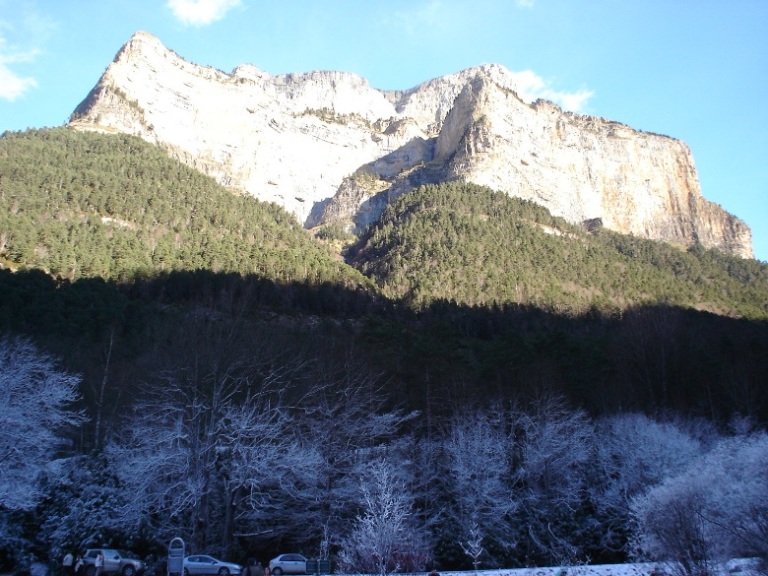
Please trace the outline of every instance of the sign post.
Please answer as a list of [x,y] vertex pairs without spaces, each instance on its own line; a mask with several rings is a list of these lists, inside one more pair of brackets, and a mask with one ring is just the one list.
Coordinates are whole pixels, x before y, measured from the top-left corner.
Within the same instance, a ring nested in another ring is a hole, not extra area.
[[306,562],[306,573],[310,574],[315,576],[326,575],[330,574],[330,560],[324,559],[308,559]]
[[168,550],[167,571],[167,576],[183,576],[183,564],[185,553],[185,546],[184,542],[181,538],[177,537],[171,540]]

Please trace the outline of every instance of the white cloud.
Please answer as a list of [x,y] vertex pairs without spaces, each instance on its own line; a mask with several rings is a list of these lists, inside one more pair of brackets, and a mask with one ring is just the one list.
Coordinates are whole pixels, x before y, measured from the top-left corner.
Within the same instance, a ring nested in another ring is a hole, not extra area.
[[516,3],[518,7],[530,9],[534,8],[535,0],[516,0]]
[[581,111],[587,102],[594,94],[591,90],[582,90],[574,92],[566,92],[553,89],[549,83],[541,77],[532,71],[526,70],[519,72],[511,72],[516,91],[522,99],[531,102],[539,98],[552,101],[565,109],[577,112]]
[[573,93],[553,92],[553,97],[551,99],[559,104],[562,108],[577,112],[583,111],[583,107],[594,94],[592,91],[583,90],[578,92]]
[[28,52],[18,52],[8,47],[6,40],[0,35],[0,98],[5,99],[12,102],[20,97],[29,89],[34,87],[38,84],[35,79],[31,77],[25,77],[12,70],[8,65],[29,61],[36,55],[36,51]]
[[167,5],[172,11],[175,17],[180,20],[183,24],[195,26],[204,26],[223,18],[229,10],[238,6],[241,4],[241,0],[168,0]]

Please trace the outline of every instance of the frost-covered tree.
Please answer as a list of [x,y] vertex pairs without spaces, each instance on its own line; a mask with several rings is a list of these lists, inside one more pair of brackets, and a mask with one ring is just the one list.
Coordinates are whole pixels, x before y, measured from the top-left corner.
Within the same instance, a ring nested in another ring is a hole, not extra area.
[[315,386],[295,410],[295,429],[305,446],[311,446],[314,454],[319,458],[313,469],[317,482],[312,500],[301,507],[294,507],[295,524],[303,526],[303,532],[312,531],[326,540],[326,546],[336,547],[348,529],[349,523],[354,519],[361,501],[360,480],[370,463],[392,452],[394,439],[400,435],[401,444],[409,440],[402,432],[403,425],[415,416],[396,410],[383,409],[384,399],[376,375],[363,368],[352,368],[346,366],[335,371],[332,366],[317,370]]
[[711,573],[713,557],[711,543],[711,528],[703,520],[705,505],[704,493],[706,489],[700,476],[687,477],[677,476],[651,489],[648,494],[638,497],[633,504],[633,511],[639,526],[635,551],[636,556],[669,562],[672,571],[683,576],[706,576]]
[[210,398],[199,395],[169,374],[161,381],[155,379],[152,393],[135,407],[119,436],[111,439],[105,447],[105,454],[118,477],[124,490],[134,495],[133,499],[111,513],[129,530],[138,530],[147,523],[163,539],[176,532],[178,525],[188,528],[181,534],[194,546],[205,545],[208,537],[207,528],[211,520],[212,494],[217,498],[222,488],[214,483],[216,445],[215,430],[220,406],[213,407]]
[[430,557],[429,547],[425,535],[425,529],[413,517],[413,495],[399,478],[391,464],[381,458],[371,463],[362,479],[362,508],[353,525],[351,532],[342,542],[339,560],[342,570],[351,573],[370,573],[383,575],[402,570],[412,572],[423,570]]
[[710,561],[739,556],[757,556],[768,562],[768,434],[757,433],[749,436],[726,439],[679,474],[669,478],[633,501],[632,509],[637,525],[635,543],[637,556],[670,561],[674,567],[686,574],[699,574],[710,570]]
[[43,484],[46,496],[39,505],[36,514],[41,520],[38,539],[49,544],[53,556],[60,557],[67,550],[81,549],[119,540],[129,545],[132,538],[139,537],[139,532],[128,530],[114,516],[113,511],[121,507],[134,496],[120,487],[105,458],[98,455],[82,455],[67,459],[60,467],[60,473]]
[[704,452],[702,441],[680,422],[656,420],[636,412],[606,416],[596,422],[596,434],[593,479],[590,488],[591,498],[594,503],[601,526],[600,546],[625,558],[631,525],[630,504],[634,498],[669,477],[679,474]]
[[483,541],[483,535],[477,523],[473,521],[468,530],[468,536],[465,542],[460,543],[461,547],[465,554],[471,558],[473,569],[477,572],[481,563],[481,558],[485,551],[482,541]]
[[707,506],[703,519],[716,527],[716,551],[721,557],[754,556],[762,559],[764,567],[768,568],[768,433],[757,432],[750,435],[726,440],[717,445],[706,457],[703,476],[708,480],[708,491]]
[[[304,469],[299,464],[311,458],[296,458],[290,416],[284,405],[284,399],[305,375],[306,357],[287,353],[286,348],[268,334],[250,334],[245,327],[201,319],[180,325],[179,331],[168,338],[169,346],[156,370],[147,377],[138,401],[125,420],[119,433],[109,439],[104,451],[122,485],[136,497],[114,513],[124,525],[136,530],[146,526],[160,541],[181,535],[194,550],[228,551],[238,531],[255,532],[247,516],[256,501],[266,506],[265,493],[273,502],[282,496],[286,502],[290,497],[277,489],[264,490],[264,480],[274,486],[276,471],[282,468],[294,471],[295,477],[286,477],[282,486],[288,488],[293,478],[300,478]],[[288,461],[296,462],[295,466],[280,464]]]
[[41,495],[39,480],[42,473],[49,469],[58,452],[66,443],[63,433],[69,428],[82,423],[82,415],[72,407],[79,397],[78,390],[81,378],[61,370],[53,357],[42,352],[27,338],[0,338],[0,511],[17,510],[29,510],[36,505]]
[[42,352],[27,338],[2,337],[0,341],[0,563],[10,562],[14,569],[28,566],[33,535],[29,533],[29,527],[35,523],[34,516],[35,509],[46,496],[46,482],[54,482],[67,461],[60,456],[67,443],[64,434],[70,427],[82,424],[83,416],[72,407],[78,399],[79,377],[61,370],[56,359]]
[[[454,416],[442,447],[446,456],[445,489],[448,493],[448,504],[444,512],[445,520],[455,526],[458,531],[458,542],[463,549],[471,548],[476,551],[482,547],[476,540],[493,542],[497,549],[509,549],[515,546],[515,532],[510,523],[510,515],[519,505],[514,488],[515,480],[512,462],[514,447],[514,440],[501,410],[485,410]],[[479,561],[479,554],[472,560]]]
[[272,407],[266,399],[252,398],[237,406],[232,406],[222,420],[218,429],[217,460],[224,492],[227,498],[224,520],[224,548],[231,548],[233,536],[249,536],[275,538],[302,533],[307,540],[317,534],[308,529],[303,512],[315,504],[321,479],[320,473],[323,461],[316,444],[300,437],[296,432],[295,421],[285,415],[280,406]]
[[[184,535],[195,549],[215,547],[224,550],[231,544],[236,524],[246,524],[244,531],[257,533],[253,525],[281,517],[289,502],[299,499],[299,487],[312,482],[312,471],[316,461],[313,451],[304,449],[291,432],[291,421],[278,404],[271,403],[269,394],[248,395],[243,388],[245,381],[215,381],[207,391],[170,378],[138,406],[120,437],[110,442],[105,451],[123,486],[137,497],[118,512],[122,522],[137,529],[145,523],[152,523],[156,532],[164,538],[184,528]],[[283,524],[284,531],[294,526]]]
[[589,540],[592,527],[587,517],[588,499],[586,491],[594,447],[593,427],[584,411],[569,408],[561,397],[546,395],[536,400],[527,410],[512,411],[511,421],[516,437],[516,462],[519,505],[516,521],[520,530],[520,546],[525,546],[524,555],[539,562],[564,564],[583,559],[585,545]]

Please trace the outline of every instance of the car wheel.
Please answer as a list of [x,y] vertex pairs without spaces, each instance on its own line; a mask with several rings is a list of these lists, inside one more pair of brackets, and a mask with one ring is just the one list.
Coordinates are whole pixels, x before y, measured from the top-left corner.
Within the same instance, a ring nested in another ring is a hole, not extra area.
[[223,567],[219,569],[218,574],[220,576],[229,576],[230,572],[228,568],[227,567]]
[[184,576],[190,576],[189,570],[186,568],[184,568],[183,572]]
[[123,569],[122,572],[122,576],[135,576],[136,574],[136,570],[134,566],[130,565],[126,565]]
[[283,574],[283,570],[281,568],[277,567],[270,573],[274,576],[280,576]]

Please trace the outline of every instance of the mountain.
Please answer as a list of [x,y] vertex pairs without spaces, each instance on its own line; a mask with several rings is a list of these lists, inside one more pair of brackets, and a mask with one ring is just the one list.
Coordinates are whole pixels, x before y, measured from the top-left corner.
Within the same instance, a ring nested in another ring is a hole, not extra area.
[[350,73],[323,71],[273,76],[247,63],[228,73],[188,62],[148,33],[138,32],[124,45],[92,91],[75,110],[69,124],[77,129],[130,133],[165,148],[172,156],[210,175],[226,186],[243,190],[260,199],[276,202],[294,214],[306,228],[336,223],[359,233],[378,218],[390,201],[420,185],[459,180],[484,185],[512,196],[535,201],[569,222],[686,246],[699,245],[751,259],[751,232],[743,222],[702,196],[691,152],[683,142],[669,137],[637,131],[617,122],[565,112],[548,101],[524,102],[515,90],[514,75],[499,65],[486,65],[439,77],[402,92],[373,89],[365,79]]

